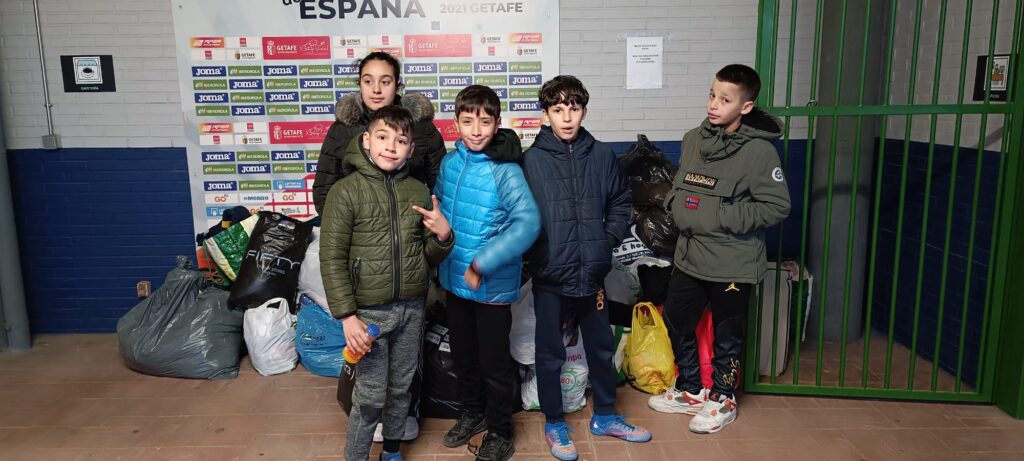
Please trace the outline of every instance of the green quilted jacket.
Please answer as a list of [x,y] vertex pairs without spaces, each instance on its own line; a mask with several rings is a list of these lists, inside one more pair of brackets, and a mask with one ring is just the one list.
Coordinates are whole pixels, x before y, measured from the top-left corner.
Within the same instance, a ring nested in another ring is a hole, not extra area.
[[411,208],[414,204],[426,209],[432,209],[430,193],[424,184],[408,175],[408,165],[387,174],[372,163],[361,145],[361,136],[356,136],[350,143],[343,158],[343,165],[356,171],[335,183],[328,193],[322,221],[320,248],[321,271],[328,302],[334,318],[342,318],[356,313],[358,307],[378,305],[401,300],[421,298],[427,294],[429,265],[437,265],[448,255],[454,243],[454,236],[442,244],[422,223],[422,216]]

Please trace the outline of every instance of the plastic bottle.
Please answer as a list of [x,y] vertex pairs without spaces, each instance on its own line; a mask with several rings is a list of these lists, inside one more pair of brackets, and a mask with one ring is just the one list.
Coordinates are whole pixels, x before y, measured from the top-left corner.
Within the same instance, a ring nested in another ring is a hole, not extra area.
[[[355,364],[361,359],[364,354],[359,354],[351,350],[346,346],[343,350],[343,356],[346,362],[351,364]],[[379,327],[375,324],[371,324],[367,326],[367,333],[371,338],[371,340],[375,339],[381,332]]]

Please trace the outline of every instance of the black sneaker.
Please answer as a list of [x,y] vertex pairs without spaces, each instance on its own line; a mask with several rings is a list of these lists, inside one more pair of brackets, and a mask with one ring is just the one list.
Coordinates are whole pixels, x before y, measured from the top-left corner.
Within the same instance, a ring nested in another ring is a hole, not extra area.
[[510,459],[515,451],[513,442],[511,438],[507,438],[489,431],[485,436],[476,454],[476,461],[506,461]]
[[466,412],[462,414],[455,424],[445,435],[443,439],[443,446],[450,448],[455,448],[466,444],[475,435],[482,432],[486,429],[486,423],[484,415]]

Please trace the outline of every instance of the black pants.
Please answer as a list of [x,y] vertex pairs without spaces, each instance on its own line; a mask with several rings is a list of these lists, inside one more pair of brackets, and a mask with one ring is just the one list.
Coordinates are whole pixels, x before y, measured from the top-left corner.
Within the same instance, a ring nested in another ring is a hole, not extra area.
[[676,389],[696,394],[702,388],[695,330],[705,308],[710,303],[715,333],[714,343],[713,376],[714,383],[712,391],[731,396],[737,385],[750,296],[752,284],[704,281],[690,276],[675,268],[669,282],[669,288],[664,309],[664,316],[680,375],[676,382]]
[[592,387],[595,415],[614,415],[616,395],[616,372],[611,360],[614,354],[614,342],[608,316],[608,309],[596,310],[596,294],[584,297],[569,297],[535,286],[533,292],[536,317],[535,337],[538,396],[541,409],[549,423],[564,421],[563,405],[560,380],[562,367],[566,359],[566,352],[561,327],[571,311],[575,316],[579,326],[587,361],[589,381]]
[[509,335],[511,324],[511,310],[509,304],[495,305],[469,301],[448,292],[447,299],[447,318],[449,326],[450,344],[463,405],[465,411],[485,414],[488,430],[505,437],[512,437],[511,419],[515,403],[515,368],[510,354]]

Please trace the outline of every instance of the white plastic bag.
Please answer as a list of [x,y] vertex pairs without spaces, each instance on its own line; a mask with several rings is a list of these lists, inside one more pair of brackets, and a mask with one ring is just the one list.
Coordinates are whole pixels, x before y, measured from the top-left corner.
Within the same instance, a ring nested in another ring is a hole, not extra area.
[[297,286],[298,292],[306,295],[322,308],[326,313],[331,314],[327,301],[326,294],[321,274],[320,257],[320,227],[314,227],[312,231],[312,239],[307,248],[300,270]]
[[261,375],[268,376],[287,372],[293,369],[298,361],[298,356],[295,346],[296,335],[295,331],[296,317],[290,314],[288,301],[283,298],[274,298],[259,306],[248,310],[244,313],[243,329],[244,337],[253,366]]
[[[566,360],[562,367],[560,377],[563,412],[568,413],[577,412],[586,406],[585,392],[588,384],[588,370],[582,338],[577,334],[569,337],[570,343],[566,348]],[[536,367],[532,364],[521,369],[521,399],[524,410],[536,410],[540,408],[537,384]]]
[[524,365],[535,364],[535,338],[536,320],[532,287],[532,279],[521,286],[519,299],[511,305],[512,322],[509,335],[511,357],[517,362]]

